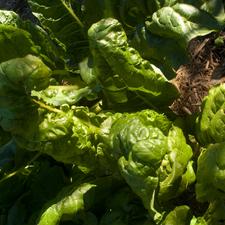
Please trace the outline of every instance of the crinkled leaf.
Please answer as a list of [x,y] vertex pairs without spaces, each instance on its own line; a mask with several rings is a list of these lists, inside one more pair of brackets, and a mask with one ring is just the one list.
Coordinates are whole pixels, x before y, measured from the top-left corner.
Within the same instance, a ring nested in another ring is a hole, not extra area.
[[[126,35],[121,25],[117,20],[110,18],[104,19],[93,25],[91,27],[88,32],[90,41],[91,49],[92,50],[94,63],[96,62],[98,66],[95,71],[98,78],[104,84],[107,79],[114,79],[114,86],[119,90],[121,94],[124,93],[124,101],[126,101],[126,89],[138,93],[138,95],[142,96],[144,100],[150,104],[167,104],[173,100],[178,94],[176,87],[170,82],[147,61],[143,59],[137,51],[133,48],[129,47]],[[103,68],[106,68],[105,72],[102,71]],[[115,80],[116,76],[118,80]]]
[[[168,152],[165,156],[162,163],[160,168],[158,171],[160,179],[160,184],[159,197],[160,201],[165,201],[170,199],[174,197],[179,194],[179,189],[182,182],[182,178],[183,174],[185,174],[188,167],[188,164],[193,154],[191,147],[187,145],[186,140],[182,131],[180,128],[173,126],[170,130],[168,136]],[[187,185],[193,183],[195,180],[195,174],[191,173],[188,182],[186,179]],[[180,191],[184,191],[188,186],[183,186],[184,189]]]
[[36,91],[32,91],[32,96],[38,97],[38,99],[49,105],[58,106],[60,106],[64,104],[73,105],[83,98],[86,97],[91,94],[92,90],[88,87],[86,87],[78,89],[77,88],[76,86],[71,85],[69,86],[50,86],[46,89],[38,92]]
[[[38,131],[40,136],[40,142],[45,143],[43,147],[43,152],[50,155],[57,160],[66,163],[75,163],[81,166],[86,166],[89,168],[94,168],[99,165],[96,164],[97,156],[97,151],[96,147],[93,142],[95,134],[95,127],[93,126],[94,131],[91,124],[88,120],[84,121],[78,117],[74,116],[71,111],[66,114],[47,114],[44,119],[40,126],[40,130]],[[65,149],[68,149],[67,153],[65,155]]]
[[[47,112],[39,109],[39,119],[35,121],[36,126],[33,126],[29,133],[22,132],[16,135],[16,140],[19,145],[24,148],[33,151],[39,151],[48,155],[60,162],[73,164],[88,171],[99,169],[103,172],[102,168],[103,164],[109,167],[102,148],[97,146],[100,145],[98,138],[100,129],[97,126],[104,117],[101,120],[101,117],[89,112],[84,107],[77,110],[69,110],[65,112],[61,110],[54,112]],[[65,149],[67,150],[65,154]]]
[[222,84],[218,86],[211,89],[210,90],[207,97],[206,96],[202,104],[202,109],[200,115],[197,120],[196,133],[198,140],[202,143],[200,144],[206,145],[210,143],[216,143],[225,141],[225,121],[224,117],[225,103],[224,104],[225,96],[225,84]]
[[167,128],[161,124],[167,119],[161,115],[148,110],[141,112],[122,116],[113,123],[109,133],[110,148],[114,157],[118,159],[119,167],[121,174],[131,188],[142,200],[145,207],[156,220],[161,220],[161,214],[154,208],[156,203],[160,203],[171,200],[176,197],[195,181],[195,175],[192,166],[189,162],[192,156],[192,150],[186,143],[182,130],[177,127],[171,126],[171,122],[167,121]]
[[[140,145],[139,141],[142,140],[148,142],[148,138],[153,138],[156,142],[158,137],[159,139],[158,144],[160,145],[161,142],[165,143],[164,134],[167,135],[169,130],[171,126],[171,122],[163,115],[156,112],[152,110],[145,110],[135,113],[125,114],[127,113],[121,114],[116,114],[110,117],[103,122],[102,127],[102,132],[106,137],[106,141],[111,147],[113,156],[118,159],[122,155],[127,158],[130,150],[135,144]],[[149,146],[151,146],[151,140],[149,140]],[[154,143],[152,145],[154,148]],[[157,152],[155,156],[157,157]]]

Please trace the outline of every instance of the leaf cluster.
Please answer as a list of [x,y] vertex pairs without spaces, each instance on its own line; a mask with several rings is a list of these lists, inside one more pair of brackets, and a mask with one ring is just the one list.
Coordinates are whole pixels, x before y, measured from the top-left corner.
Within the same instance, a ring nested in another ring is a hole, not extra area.
[[172,81],[179,66],[188,61],[187,47],[190,40],[194,38],[223,30],[225,22],[224,17],[224,4],[222,0],[199,1],[183,0],[57,0],[52,1],[36,0],[27,0],[35,20],[30,21],[12,8],[0,6],[0,97],[0,225],[161,225],[224,225],[225,191],[224,160],[225,156],[224,113],[225,85],[221,84],[211,89],[202,104],[201,112],[191,118],[180,118],[171,111],[169,106],[179,95],[179,91]]

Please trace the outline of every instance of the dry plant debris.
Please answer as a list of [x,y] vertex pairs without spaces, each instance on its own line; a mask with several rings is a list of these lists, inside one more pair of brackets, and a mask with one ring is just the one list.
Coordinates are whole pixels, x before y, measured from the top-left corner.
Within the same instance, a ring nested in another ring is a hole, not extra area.
[[181,94],[179,98],[172,103],[171,108],[176,114],[180,115],[184,115],[196,113],[201,110],[201,105],[203,98],[207,95],[210,88],[221,83],[225,81],[225,47],[224,43],[225,37],[225,32],[221,32],[219,35],[215,33],[202,37],[198,37],[194,39],[189,43],[188,50],[190,57],[190,62],[182,66],[177,70],[177,74],[175,78],[172,82],[177,86]]

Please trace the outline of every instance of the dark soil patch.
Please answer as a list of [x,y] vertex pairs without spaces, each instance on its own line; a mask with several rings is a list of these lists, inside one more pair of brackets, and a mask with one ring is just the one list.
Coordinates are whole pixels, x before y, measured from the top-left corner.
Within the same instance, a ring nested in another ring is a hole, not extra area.
[[201,105],[203,98],[207,95],[210,88],[221,83],[225,82],[225,32],[221,32],[220,34],[216,33],[211,34],[203,37],[199,37],[192,40],[189,44],[188,50],[190,57],[190,63],[181,66],[177,71],[176,78],[171,81],[178,87],[181,95],[171,106],[171,108],[177,115],[184,115],[196,113],[201,110]]

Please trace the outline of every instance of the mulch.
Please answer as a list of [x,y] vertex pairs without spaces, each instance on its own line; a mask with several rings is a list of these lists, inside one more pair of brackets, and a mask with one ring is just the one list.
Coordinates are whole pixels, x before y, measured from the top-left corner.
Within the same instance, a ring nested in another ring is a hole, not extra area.
[[173,103],[170,107],[175,114],[182,115],[191,115],[197,113],[201,111],[201,106],[203,98],[207,95],[210,88],[221,83],[225,82],[225,44],[223,43],[223,39],[225,43],[225,31],[220,33],[213,33],[206,36],[196,38],[190,41],[188,48],[188,52],[190,57],[190,61],[186,64],[181,66],[176,72],[176,77],[172,81],[178,88],[180,92],[180,97],[176,100]]

